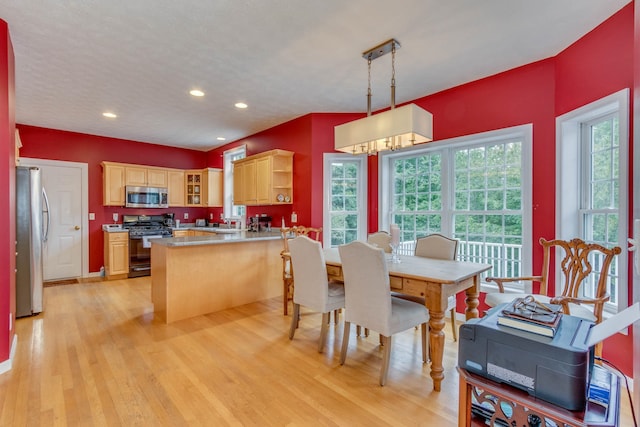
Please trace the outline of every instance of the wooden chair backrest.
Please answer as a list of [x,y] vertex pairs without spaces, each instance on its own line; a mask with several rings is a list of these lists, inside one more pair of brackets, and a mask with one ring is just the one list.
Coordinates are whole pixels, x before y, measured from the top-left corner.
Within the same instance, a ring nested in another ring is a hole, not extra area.
[[[601,262],[598,279],[593,298],[600,299],[608,295],[607,283],[610,266],[615,256],[621,253],[621,247],[608,248],[595,243],[587,243],[579,238],[575,238],[569,241],[556,239],[548,241],[541,237],[540,242],[543,247],[544,253],[540,294],[548,295],[549,275],[549,267],[552,247],[554,250],[556,258],[560,257],[561,278],[563,282],[562,296],[580,298],[580,289],[586,278],[593,272],[592,261],[589,256],[596,253],[601,255]],[[601,321],[603,305],[594,305],[594,313],[597,319]]]
[[315,228],[303,226],[293,226],[292,230],[296,237],[302,235],[308,237],[313,240],[318,241],[320,240],[320,236],[322,232],[322,228]]

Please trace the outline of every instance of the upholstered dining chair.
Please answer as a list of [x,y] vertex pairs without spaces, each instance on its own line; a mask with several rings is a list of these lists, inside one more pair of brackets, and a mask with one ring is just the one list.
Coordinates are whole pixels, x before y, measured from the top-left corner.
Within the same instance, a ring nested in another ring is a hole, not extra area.
[[383,250],[363,242],[356,241],[338,247],[343,268],[345,300],[345,321],[340,360],[341,366],[345,363],[348,347],[351,322],[377,332],[381,335],[384,350],[379,382],[381,386],[385,385],[389,368],[392,340],[392,335],[418,325],[422,325],[422,354],[423,362],[427,362],[427,323],[429,319],[428,311],[425,306],[406,300],[391,297],[389,277],[385,255]]
[[[621,247],[607,248],[601,245],[593,243],[587,243],[581,239],[575,238],[569,241],[556,239],[548,241],[541,237],[540,242],[543,248],[543,263],[540,275],[536,276],[502,278],[496,277],[487,277],[485,281],[497,283],[499,293],[488,293],[485,300],[486,304],[493,307],[502,303],[510,302],[519,297],[533,295],[538,302],[545,303],[561,304],[564,313],[590,320],[596,323],[601,323],[604,305],[610,298],[607,288],[608,275],[611,264],[615,256],[621,253]],[[561,276],[563,284],[563,289],[561,294],[555,297],[547,295],[550,289],[549,268],[552,249],[555,253],[556,259],[560,261]],[[514,282],[539,282],[539,292],[534,294],[518,293],[505,293],[504,284]],[[582,285],[593,272],[594,256],[598,259],[599,270],[593,297],[583,297],[581,290]],[[597,344],[596,349],[596,354],[601,355],[601,344]]]
[[322,352],[325,344],[329,321],[330,312],[345,307],[345,297],[343,284],[332,283],[328,281],[323,251],[320,243],[305,236],[297,236],[288,243],[292,266],[296,273],[295,279],[296,289],[293,298],[293,312],[289,334],[289,338],[293,339],[298,324],[301,305],[323,314],[320,337],[317,351]]
[[322,230],[322,228],[315,228],[303,226],[295,226],[293,227],[285,227],[281,228],[281,232],[283,240],[283,249],[280,254],[282,259],[283,265],[282,273],[283,275],[283,311],[284,315],[288,315],[288,311],[289,301],[292,301],[294,290],[294,280],[289,251],[288,242],[291,238],[302,235],[312,238],[313,235],[313,240],[319,241]]
[[385,253],[391,253],[391,236],[388,232],[384,231],[377,231],[379,232],[372,233],[368,235],[367,242],[368,243],[374,246],[376,246],[384,250]]
[[[449,238],[438,233],[434,233],[416,240],[415,251],[415,256],[437,259],[448,260],[455,260],[457,255],[458,240]],[[450,312],[452,331],[454,341],[457,341],[457,332],[455,316],[456,311],[456,302],[455,295],[448,298],[448,302],[446,310]],[[399,298],[406,299],[425,305],[425,299],[422,297],[408,295],[396,292],[392,292],[392,296]]]

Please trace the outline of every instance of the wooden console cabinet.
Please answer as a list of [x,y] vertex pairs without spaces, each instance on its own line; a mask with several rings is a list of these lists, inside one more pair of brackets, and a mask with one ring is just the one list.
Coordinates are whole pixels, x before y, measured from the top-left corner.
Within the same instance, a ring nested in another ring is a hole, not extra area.
[[[485,426],[485,416],[489,425],[514,425],[521,426],[538,425],[542,426],[549,425],[580,427],[613,427],[619,425],[619,380],[616,375],[612,375],[611,398],[606,412],[600,405],[588,402],[584,411],[570,411],[530,396],[525,392],[508,385],[500,384],[458,368],[460,379],[459,412],[458,427]],[[472,410],[472,402],[482,406],[483,416],[477,415]]]

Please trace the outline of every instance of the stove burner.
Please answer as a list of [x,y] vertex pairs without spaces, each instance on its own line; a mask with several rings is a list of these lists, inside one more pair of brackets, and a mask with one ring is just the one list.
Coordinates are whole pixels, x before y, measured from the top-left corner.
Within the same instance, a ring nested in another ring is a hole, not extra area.
[[129,237],[137,237],[153,235],[166,236],[171,236],[172,232],[171,228],[164,225],[163,218],[157,219],[156,217],[142,216],[128,216],[123,223],[123,228],[129,231]]

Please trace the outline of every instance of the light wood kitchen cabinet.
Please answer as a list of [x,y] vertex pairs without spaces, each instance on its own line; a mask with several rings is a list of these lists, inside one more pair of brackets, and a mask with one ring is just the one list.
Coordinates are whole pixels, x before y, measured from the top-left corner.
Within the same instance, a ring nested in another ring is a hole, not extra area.
[[275,149],[239,160],[234,162],[234,204],[243,205],[260,205],[291,204],[293,200],[293,152]]
[[172,236],[175,237],[184,237],[188,236],[193,235],[191,230],[176,230],[174,229],[172,233]]
[[103,205],[108,206],[125,206],[125,166],[121,164],[106,162],[102,162],[103,172]]
[[169,207],[181,207],[185,206],[185,172],[182,170],[167,170],[168,192],[168,197]]
[[127,276],[129,271],[129,237],[128,232],[124,231],[122,232],[103,232],[104,236],[104,259],[105,275],[107,279],[121,278]]
[[205,191],[204,185],[203,174],[203,170],[190,170],[185,172],[185,184],[186,206],[203,206],[203,195]]
[[125,179],[126,185],[137,186],[161,187],[166,188],[167,186],[167,169],[157,168],[152,168],[141,166],[136,166],[128,165],[125,170]]
[[209,168],[205,170],[206,175],[207,187],[205,205],[211,207],[222,207],[224,195],[223,194],[223,169]]

